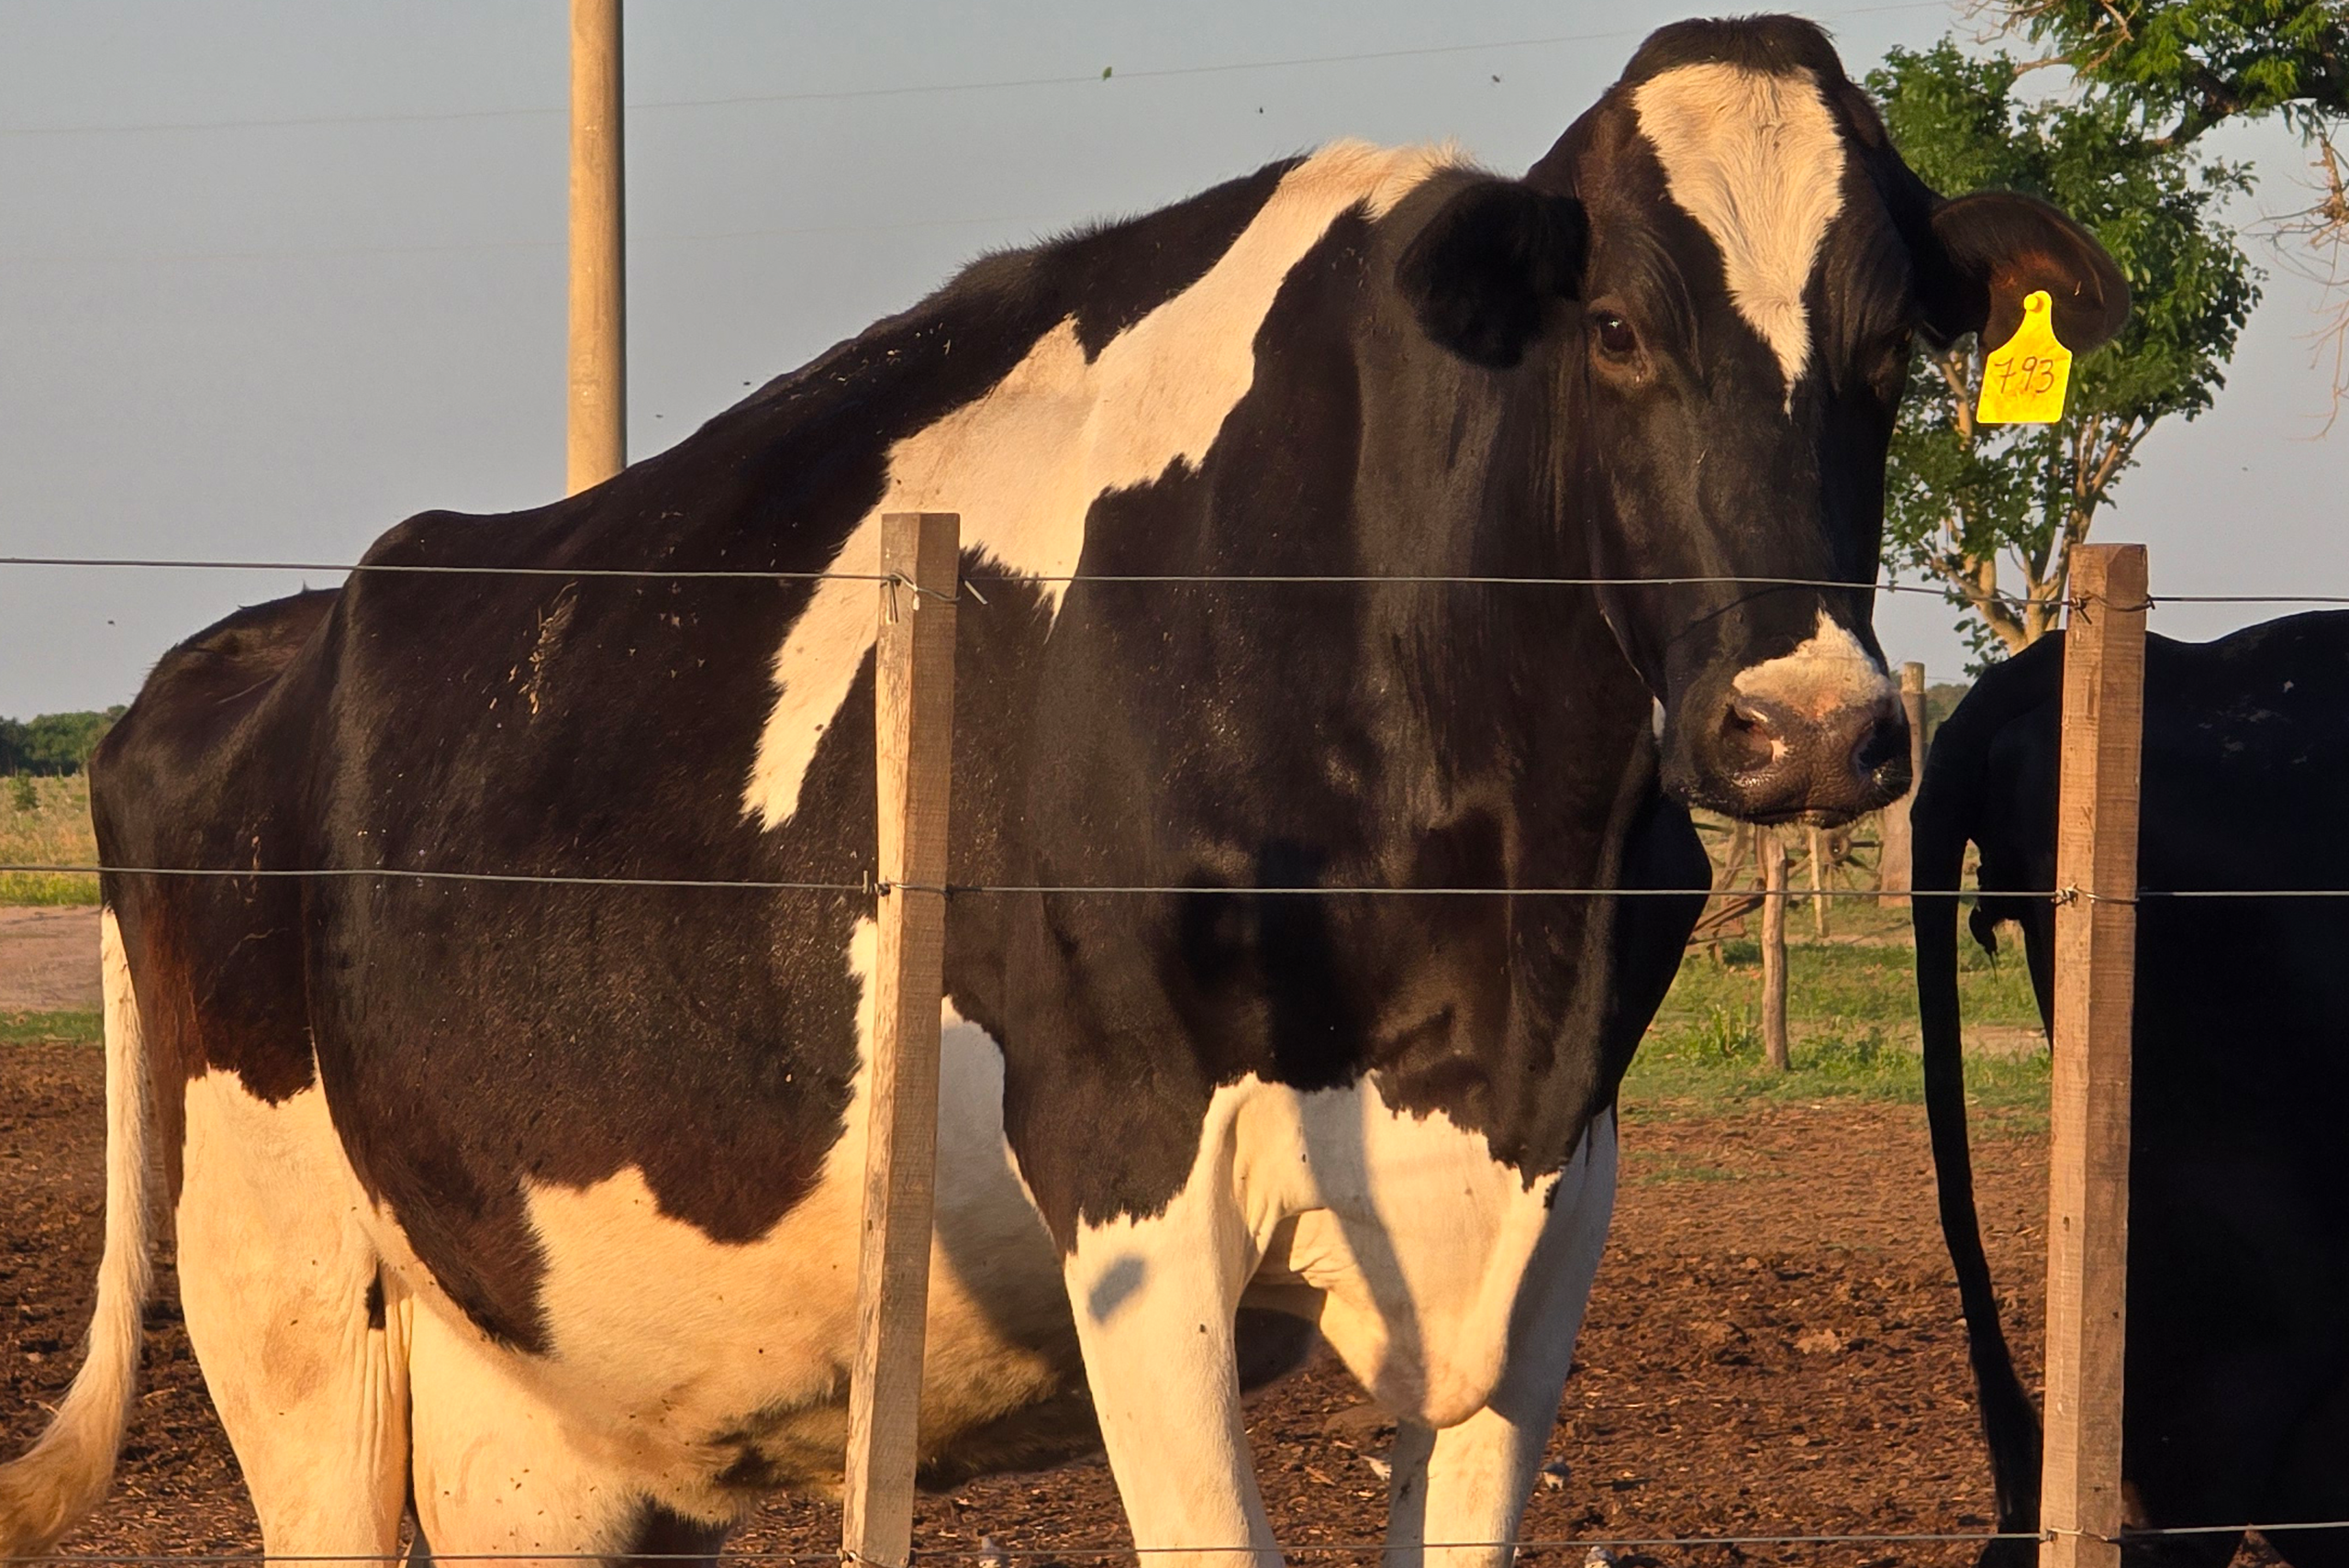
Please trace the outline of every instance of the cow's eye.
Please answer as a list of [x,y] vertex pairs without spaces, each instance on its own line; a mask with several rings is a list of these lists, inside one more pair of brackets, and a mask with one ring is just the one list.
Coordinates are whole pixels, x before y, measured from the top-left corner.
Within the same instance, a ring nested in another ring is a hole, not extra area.
[[1612,312],[1601,311],[1594,314],[1591,319],[1593,332],[1602,351],[1614,358],[1628,358],[1637,350],[1637,338],[1630,324],[1620,315]]

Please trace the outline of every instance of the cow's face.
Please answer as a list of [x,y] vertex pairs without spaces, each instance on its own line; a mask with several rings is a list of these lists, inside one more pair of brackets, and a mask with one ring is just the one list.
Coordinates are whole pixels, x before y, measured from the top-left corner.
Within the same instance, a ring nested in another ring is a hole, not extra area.
[[2127,287],[2092,238],[2042,203],[1998,193],[1942,202],[1902,163],[1820,32],[1791,17],[1681,24],[1652,37],[1618,84],[1522,182],[1488,181],[1462,189],[1415,239],[1397,274],[1431,336],[1486,365],[1555,366],[1568,527],[1583,528],[1595,575],[1642,582],[1599,591],[1618,641],[1664,707],[1664,782],[1682,799],[1752,819],[1840,820],[1895,799],[1909,784],[1906,723],[1871,625],[1887,452],[1915,333],[1943,341],[1972,329],[2003,341],[2034,288],[2053,295],[2058,335],[2077,352],[2110,338],[2126,313]]

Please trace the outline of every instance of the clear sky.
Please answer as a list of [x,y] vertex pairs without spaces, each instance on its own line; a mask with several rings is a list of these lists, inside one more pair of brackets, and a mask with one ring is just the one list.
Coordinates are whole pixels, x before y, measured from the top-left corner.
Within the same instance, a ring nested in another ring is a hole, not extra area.
[[[388,524],[424,507],[506,510],[555,496],[563,464],[566,9],[562,0],[0,0],[0,553],[349,560]],[[668,445],[742,392],[920,295],[972,255],[1097,216],[1142,210],[1327,139],[1453,139],[1495,168],[1521,170],[1612,80],[1644,31],[1688,11],[1652,0],[1283,6],[1216,0],[967,4],[635,0],[627,26],[632,454]],[[2349,592],[2349,425],[2319,441],[2327,379],[2308,363],[2318,290],[2277,267],[2217,411],[2155,434],[2098,536],[2151,544],[2155,592]],[[163,648],[232,607],[298,587],[292,575],[0,569],[0,715],[126,701]],[[1815,7],[1857,76],[1893,42],[1917,47],[1975,22],[1945,0],[1845,0]],[[1878,612],[1887,652],[1954,674],[1963,658],[1938,602],[1903,595]],[[2262,161],[2266,184],[2246,218],[2295,205],[2302,157],[2274,128],[2230,135],[2229,150]],[[2197,637],[2272,613],[2230,606],[2158,609],[2155,628]]]

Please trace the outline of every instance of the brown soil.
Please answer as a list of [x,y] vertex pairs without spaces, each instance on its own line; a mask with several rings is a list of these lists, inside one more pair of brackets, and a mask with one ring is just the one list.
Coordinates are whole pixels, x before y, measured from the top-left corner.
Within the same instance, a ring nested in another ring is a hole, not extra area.
[[0,907],[0,1012],[47,1012],[95,1009],[100,1006],[98,910],[91,906],[61,907]]
[[[1935,1225],[1921,1113],[1913,1107],[1840,1103],[1707,1117],[1626,1113],[1623,1199],[1552,1449],[1553,1476],[1535,1495],[1523,1534],[1530,1540],[1983,1530],[1991,1510],[1957,1304]],[[0,1049],[0,1448],[27,1442],[76,1365],[100,1244],[103,1062],[95,1049],[41,1045]],[[252,1551],[259,1536],[182,1329],[167,1269],[150,1338],[143,1393],[112,1497],[64,1543],[78,1553]],[[1326,1362],[1257,1396],[1250,1420],[1267,1500],[1279,1537],[1294,1544],[1373,1541],[1383,1525],[1384,1489],[1371,1463],[1391,1436],[1341,1370]],[[920,1502],[916,1541],[933,1550],[1042,1549],[1074,1563],[1127,1539],[1107,1470],[1097,1462],[1041,1474],[996,1478]],[[2037,1364],[2045,1147],[2036,1135],[1984,1137],[1977,1151],[1987,1245],[2023,1364]],[[1625,1562],[1805,1562],[1857,1564],[1971,1562],[1973,1551],[1955,1543],[1619,1548]],[[836,1506],[783,1497],[734,1537],[733,1551],[831,1553],[839,1543]],[[1581,1563],[1578,1544],[1527,1555],[1546,1562]]]

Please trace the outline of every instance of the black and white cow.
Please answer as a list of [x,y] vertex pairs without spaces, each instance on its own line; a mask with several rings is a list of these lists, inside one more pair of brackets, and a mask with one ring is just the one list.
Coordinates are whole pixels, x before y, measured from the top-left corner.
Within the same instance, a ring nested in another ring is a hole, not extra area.
[[[1684,801],[1764,819],[1848,817],[1902,790],[1908,741],[1869,623],[1885,455],[1913,333],[2004,332],[2040,287],[2076,349],[2116,329],[2127,290],[2081,229],[2021,196],[1934,197],[1906,167],[1815,28],[1772,17],[1668,28],[1524,179],[1496,178],[1443,151],[1333,145],[1149,216],[991,259],[600,487],[527,514],[412,518],[372,550],[373,564],[871,573],[885,510],[959,511],[969,568],[1004,577],[961,614],[951,878],[959,884],[1182,886],[1172,895],[961,895],[950,911],[940,1194],[921,1445],[933,1480],[1105,1447],[1141,1545],[1275,1552],[1241,1426],[1239,1390],[1320,1335],[1397,1420],[1394,1540],[1508,1539],[1551,1427],[1613,1198],[1615,1084],[1674,971],[1694,900],[1250,895],[1257,888],[1704,886]],[[95,817],[110,864],[361,870],[337,879],[106,878],[112,1198],[93,1357],[41,1446],[0,1476],[0,1547],[48,1542],[103,1485],[130,1378],[148,1242],[138,1173],[150,1151],[168,1165],[186,1320],[275,1553],[388,1551],[408,1500],[440,1551],[706,1551],[766,1487],[831,1485],[841,1469],[873,925],[861,895],[429,882],[403,870],[857,883],[874,853],[869,582],[371,574],[236,617],[169,654],[95,762]],[[1112,575],[1677,578],[1657,587],[1106,584]]]
[[[2349,900],[2312,898],[2185,900],[2146,896],[2138,906],[2123,1463],[2132,1524],[2170,1528],[2349,1520],[2349,1191],[2340,1156],[2349,1107]],[[2148,639],[2139,879],[2148,891],[2349,888],[2349,846],[2337,819],[2349,758],[2349,613],[2274,620],[2204,645]],[[1986,947],[2001,920],[2018,920],[2043,1018],[2052,1013],[2053,906],[2024,895],[2054,887],[2062,647],[2058,634],[1989,671],[1938,732],[1913,810],[1916,888],[1955,889],[1967,842],[1979,844],[1981,899],[1970,925]],[[1917,900],[1918,980],[1942,1219],[1960,1286],[2004,1531],[2038,1529],[2042,1431],[2002,1333],[1974,1206],[1959,1047],[1954,899]],[[2240,1531],[2132,1541],[2125,1562],[2223,1565]],[[2349,1564],[2349,1530],[2275,1530],[2269,1544],[2300,1568]],[[2019,1541],[1985,1558],[2027,1562],[2036,1548]]]

